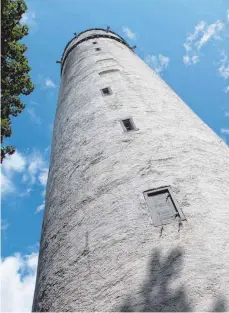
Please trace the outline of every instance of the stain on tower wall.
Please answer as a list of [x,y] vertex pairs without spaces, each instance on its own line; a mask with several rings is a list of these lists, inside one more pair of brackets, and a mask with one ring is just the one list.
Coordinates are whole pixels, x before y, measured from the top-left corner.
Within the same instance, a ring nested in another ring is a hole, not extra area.
[[[137,56],[127,46],[112,39],[97,38],[98,45],[93,45],[93,39],[85,41],[73,49],[64,63],[53,137],[50,171],[48,181],[37,278],[33,311],[189,311],[226,310],[229,297],[228,291],[229,279],[229,234],[228,230],[229,216],[229,149],[212,130],[192,112],[190,108]],[[143,195],[144,191],[169,185],[187,220],[180,225],[178,221],[159,227],[154,226]],[[132,118],[138,130],[124,133],[119,121],[128,117]],[[100,89],[110,86],[112,95],[102,96]],[[101,76],[100,72],[106,69],[120,69]],[[85,36],[101,31],[92,31],[81,34]],[[100,60],[113,58],[105,64]],[[101,51],[95,51],[95,47],[100,47]],[[80,35],[71,44],[80,39]]]

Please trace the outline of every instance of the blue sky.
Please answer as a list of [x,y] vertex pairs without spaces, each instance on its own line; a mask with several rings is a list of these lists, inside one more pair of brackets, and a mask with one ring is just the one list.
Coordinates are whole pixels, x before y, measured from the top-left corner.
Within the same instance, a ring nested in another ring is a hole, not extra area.
[[23,40],[27,45],[29,62],[32,68],[31,75],[36,88],[30,96],[24,97],[26,108],[21,115],[13,119],[13,134],[9,142],[17,147],[17,152],[5,161],[2,167],[2,212],[1,216],[2,232],[2,251],[3,285],[4,285],[2,311],[29,311],[31,305],[44,205],[45,187],[47,179],[53,122],[55,113],[60,82],[60,65],[55,62],[61,58],[65,45],[73,37],[73,33],[96,27],[104,28],[108,25],[127,40],[130,45],[137,45],[136,53],[152,67],[177,93],[193,110],[206,123],[229,145],[229,0],[83,0],[34,0],[26,2],[29,9],[21,21],[28,24],[30,28],[30,35]]

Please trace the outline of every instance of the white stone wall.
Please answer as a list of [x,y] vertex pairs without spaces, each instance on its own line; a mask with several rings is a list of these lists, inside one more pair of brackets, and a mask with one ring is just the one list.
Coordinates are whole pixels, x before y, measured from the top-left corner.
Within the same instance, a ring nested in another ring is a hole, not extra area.
[[[97,38],[98,46],[93,45],[91,40],[82,43],[71,52],[66,61],[66,67],[62,78],[53,136],[51,163],[47,188],[46,205],[42,233],[38,272],[33,310],[38,311],[183,311],[194,310],[203,311],[228,309],[229,293],[229,249],[229,150],[225,143],[203,122],[191,110],[143,61],[124,45],[113,40]],[[160,228],[153,225],[143,194],[145,190],[169,185],[187,219],[179,227],[178,222]],[[118,120],[131,116],[139,130],[131,132],[124,132]],[[105,97],[101,95],[100,88],[111,86],[113,95]],[[100,76],[98,73],[107,68],[121,70]],[[102,51],[94,52],[95,47],[100,47]],[[104,63],[96,61],[111,58]]]

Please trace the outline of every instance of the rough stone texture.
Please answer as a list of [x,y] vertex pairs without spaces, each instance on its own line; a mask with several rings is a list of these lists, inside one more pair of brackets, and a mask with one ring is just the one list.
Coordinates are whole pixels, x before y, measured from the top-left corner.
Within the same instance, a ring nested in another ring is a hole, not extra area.
[[[229,231],[229,150],[225,143],[202,121],[189,108],[160,77],[155,74],[143,61],[124,45],[111,39],[97,38],[98,46],[103,50],[96,52],[91,40],[84,42],[75,48],[68,56],[63,73],[55,122],[52,146],[51,163],[48,181],[37,278],[33,311],[191,311],[226,310],[229,297]],[[176,221],[162,228],[153,226],[143,195],[144,190],[170,185],[187,219],[180,227]],[[118,120],[131,116],[139,130],[131,132],[124,132]],[[100,88],[111,86],[113,95],[105,97],[101,95]],[[97,74],[105,69],[119,69],[119,72],[112,72],[102,75]]]

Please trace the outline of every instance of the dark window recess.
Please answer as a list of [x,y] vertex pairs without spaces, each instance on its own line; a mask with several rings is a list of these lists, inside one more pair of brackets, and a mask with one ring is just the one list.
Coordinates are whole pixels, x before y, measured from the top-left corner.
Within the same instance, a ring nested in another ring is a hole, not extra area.
[[101,89],[101,91],[103,96],[107,96],[112,94],[111,88],[109,87],[108,87]]
[[100,51],[102,49],[100,48],[95,48],[96,51]]
[[134,128],[133,127],[130,119],[126,119],[124,120],[123,121],[124,127],[125,127],[127,131],[133,130]]
[[123,128],[124,131],[128,131],[137,130],[137,129],[134,123],[132,118],[129,118],[121,120],[121,124]]
[[171,223],[175,221],[178,221],[185,220],[185,217],[182,211],[179,207],[172,193],[171,189],[168,186],[167,188],[163,188],[152,190],[151,190],[144,192],[144,196],[148,207],[150,212],[151,217],[154,224],[154,226],[158,226]]
[[94,45],[98,43],[97,42],[93,42]]

